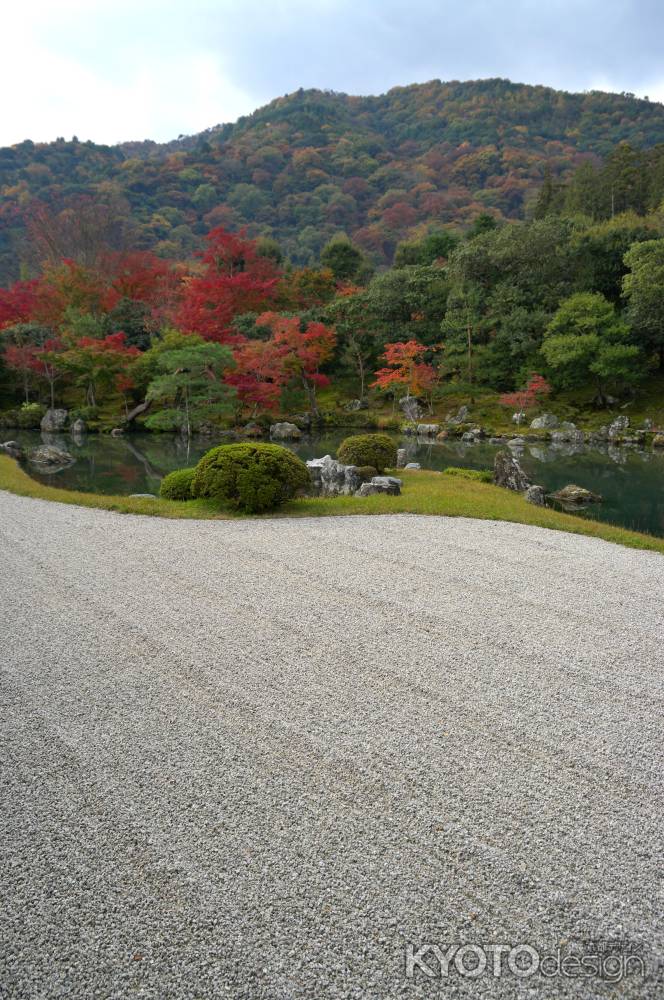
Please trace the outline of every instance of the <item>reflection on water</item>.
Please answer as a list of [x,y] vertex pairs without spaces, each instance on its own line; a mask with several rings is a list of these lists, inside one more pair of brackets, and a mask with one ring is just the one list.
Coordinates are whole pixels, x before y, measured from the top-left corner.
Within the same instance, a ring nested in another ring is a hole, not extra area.
[[[664,453],[609,445],[588,447],[576,444],[532,442],[516,453],[532,480],[551,492],[569,483],[576,483],[602,495],[605,502],[586,510],[583,515],[664,536]],[[116,438],[94,435],[75,438],[69,435],[45,435],[32,431],[12,431],[10,436],[27,449],[43,443],[53,444],[71,452],[76,460],[72,466],[54,473],[29,467],[30,474],[41,481],[72,489],[110,494],[158,493],[160,480],[166,473],[195,463],[211,447],[220,442],[205,437],[188,441],[168,435],[134,435]],[[492,468],[495,452],[505,445],[473,444],[456,439],[439,442],[405,438],[398,443],[406,449],[409,461],[417,461],[425,468],[441,470],[451,465],[479,469]],[[335,453],[338,445],[350,431],[337,430],[331,433],[307,437],[291,446],[304,459]]]

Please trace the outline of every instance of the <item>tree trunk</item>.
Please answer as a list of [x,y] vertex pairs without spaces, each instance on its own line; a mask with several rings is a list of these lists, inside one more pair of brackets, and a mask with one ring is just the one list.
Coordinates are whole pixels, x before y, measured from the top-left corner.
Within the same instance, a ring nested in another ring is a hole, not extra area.
[[308,381],[304,376],[302,382],[308,398],[309,404],[309,410],[313,418],[320,419],[320,414],[317,404],[316,391],[315,386]]
[[184,394],[185,400],[186,428],[187,439],[189,439],[191,435],[189,408],[188,391],[186,387],[185,388]]
[[473,390],[472,388],[473,384],[472,348],[472,326],[470,320],[470,316],[468,313],[467,318],[467,338],[468,360],[468,382],[471,389],[471,395],[470,399],[471,403],[475,402]]
[[136,417],[150,408],[151,404],[151,400],[144,400],[142,403],[138,404],[126,415],[125,422],[127,424],[132,422]]

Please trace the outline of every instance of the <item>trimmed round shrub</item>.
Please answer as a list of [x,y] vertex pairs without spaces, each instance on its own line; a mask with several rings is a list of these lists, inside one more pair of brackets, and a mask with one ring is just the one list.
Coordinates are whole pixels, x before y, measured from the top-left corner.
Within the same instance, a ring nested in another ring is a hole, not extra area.
[[194,497],[207,497],[234,508],[251,513],[258,513],[272,509],[310,486],[310,477],[306,465],[289,450],[278,445],[247,442],[216,447],[203,456],[196,467],[192,488]]
[[165,476],[160,485],[160,497],[172,500],[188,500],[192,499],[192,483],[195,472],[195,468],[187,468],[174,471]]
[[343,463],[362,467],[371,466],[381,473],[388,467],[396,466],[397,454],[397,447],[395,443],[388,435],[377,433],[352,436],[345,439],[339,447],[337,455],[339,461]]

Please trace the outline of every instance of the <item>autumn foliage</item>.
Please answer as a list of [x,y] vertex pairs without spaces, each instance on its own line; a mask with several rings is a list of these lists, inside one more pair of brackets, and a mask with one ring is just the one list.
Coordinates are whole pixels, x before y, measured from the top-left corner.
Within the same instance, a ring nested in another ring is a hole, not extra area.
[[543,376],[533,373],[530,377],[525,387],[515,392],[501,395],[499,401],[501,405],[515,410],[520,413],[540,404],[551,392],[551,387]]
[[414,396],[429,393],[437,381],[437,372],[433,366],[423,361],[427,348],[415,340],[387,344],[383,358],[386,362],[385,366],[376,372],[376,381],[371,385],[382,390],[397,390],[401,388],[405,390],[405,394]]
[[273,261],[258,254],[255,243],[241,235],[234,235],[219,227],[209,233],[207,239],[208,246],[202,256],[202,273],[189,278],[186,283],[181,303],[175,315],[176,325],[184,331],[197,333],[206,339],[222,343],[237,343],[239,338],[232,326],[233,319],[240,314],[260,311],[273,300],[280,274]]

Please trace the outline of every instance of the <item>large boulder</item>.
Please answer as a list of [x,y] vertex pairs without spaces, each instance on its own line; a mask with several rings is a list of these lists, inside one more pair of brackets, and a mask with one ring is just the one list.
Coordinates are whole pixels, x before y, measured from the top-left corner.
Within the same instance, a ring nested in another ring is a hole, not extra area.
[[402,468],[405,466],[407,459],[407,450],[404,448],[398,448],[397,451],[397,457],[396,468]]
[[574,484],[570,484],[551,494],[552,498],[564,504],[571,505],[583,505],[602,501],[602,497],[584,488]]
[[301,432],[296,424],[288,422],[278,422],[270,426],[270,438],[274,440],[297,440],[301,438]]
[[440,428],[439,424],[430,424],[418,423],[416,429],[418,435],[423,436],[434,436],[439,432]]
[[446,421],[448,425],[460,425],[469,422],[469,409],[466,405],[462,405],[459,409],[456,415],[448,414]]
[[23,449],[18,442],[10,440],[0,445],[0,451],[8,456],[17,460],[21,460],[25,457]]
[[68,411],[65,409],[49,408],[43,417],[40,426],[42,431],[46,433],[57,433],[62,431],[66,426],[68,418]]
[[311,483],[311,495],[318,496],[352,495],[362,486],[362,477],[355,465],[345,465],[332,458],[329,454],[322,458],[310,460],[306,464],[309,471]]
[[79,437],[83,435],[86,432],[87,428],[85,421],[81,418],[77,418],[71,425],[70,430],[72,436]]
[[494,461],[494,471],[493,480],[496,485],[518,492],[523,492],[527,490],[531,484],[529,479],[514,456],[506,451],[499,451],[496,455]]
[[364,399],[357,398],[350,401],[343,407],[346,412],[356,412],[368,409],[368,401]]
[[544,413],[532,420],[530,425],[531,429],[540,430],[549,430],[558,427],[559,421],[555,415],[550,413]]
[[630,426],[630,421],[629,417],[625,415],[621,415],[614,419],[614,420],[609,427],[608,432],[609,440],[613,441],[623,436],[625,432]]
[[413,396],[408,395],[399,400],[399,405],[402,410],[405,417],[412,422],[422,418],[425,412],[419,400]]
[[402,482],[399,478],[391,476],[374,476],[370,481],[362,484],[355,494],[357,497],[364,497],[381,493],[392,495],[400,495]]
[[53,468],[64,468],[74,463],[75,459],[69,452],[52,445],[43,445],[31,451],[28,455],[29,462],[40,466]]
[[545,506],[545,492],[542,486],[535,484],[529,486],[525,493],[525,497],[526,501],[534,505]]

